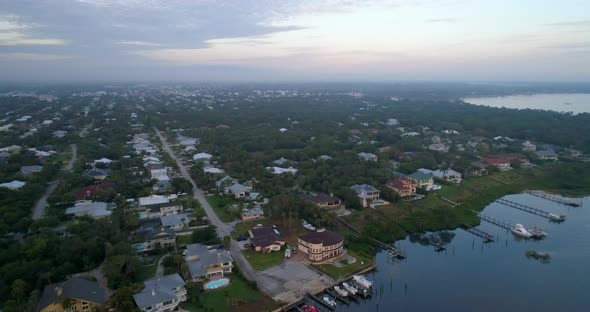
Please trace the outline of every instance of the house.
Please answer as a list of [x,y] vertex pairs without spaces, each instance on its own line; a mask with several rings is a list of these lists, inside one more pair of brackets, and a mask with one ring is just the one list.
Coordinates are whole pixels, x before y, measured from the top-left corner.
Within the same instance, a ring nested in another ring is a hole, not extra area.
[[141,311],[148,312],[172,311],[176,309],[180,303],[187,300],[187,290],[184,288],[185,282],[178,273],[157,277],[155,277],[144,281],[144,288],[140,293],[133,295],[134,302]]
[[553,161],[558,160],[558,155],[552,150],[543,150],[539,151],[536,151],[535,154],[538,159],[543,160],[549,160]]
[[93,168],[84,171],[83,174],[85,176],[99,180],[103,180],[107,178],[111,171],[110,169]]
[[215,277],[221,277],[231,273],[233,267],[231,253],[226,250],[220,250],[200,244],[191,244],[186,246],[187,255],[184,258],[190,273],[191,279],[196,282]]
[[309,201],[313,203],[317,206],[321,208],[335,209],[335,210],[343,208],[342,200],[338,197],[334,197],[333,194],[327,195],[329,194],[321,193],[316,194],[310,193],[300,193],[299,196],[303,199]]
[[177,214],[183,212],[184,209],[182,203],[173,201],[169,201],[167,202],[163,202],[140,206],[144,210],[139,212],[139,219],[152,218],[157,218],[168,215]]
[[262,208],[260,207],[255,207],[250,209],[246,208],[243,209],[241,215],[241,219],[244,220],[250,220],[260,218],[264,216],[264,212]]
[[323,161],[332,160],[333,158],[331,156],[327,155],[324,154],[324,155],[319,156],[318,159]]
[[344,237],[337,233],[329,231],[323,231],[321,232],[310,232],[302,236],[298,237],[298,250],[302,252],[306,255],[306,260],[307,260],[313,263],[321,263],[335,260],[344,254],[344,250],[343,246],[344,242]]
[[108,165],[112,163],[113,161],[111,159],[105,158],[100,158],[102,159],[98,159],[93,162],[93,165],[101,164],[106,165]]
[[276,167],[276,166],[274,167],[267,167],[266,169],[270,171],[273,174],[280,174],[287,173],[296,174],[298,171],[299,170],[292,167],[286,168]]
[[146,208],[151,205],[164,203],[168,203],[173,200],[177,199],[177,195],[175,194],[172,194],[168,195],[152,195],[145,197],[141,197],[138,199],[140,208]]
[[451,169],[447,169],[443,170],[439,169],[433,171],[428,169],[422,168],[421,168],[417,170],[425,174],[431,175],[434,177],[445,180],[449,182],[456,183],[460,183],[462,179],[462,175],[458,172]]
[[223,174],[225,170],[217,168],[213,166],[205,166],[207,167],[203,167],[203,172],[207,173],[216,174]]
[[175,247],[175,234],[174,230],[170,229],[160,228],[155,229],[149,229],[145,231],[136,231],[136,236],[135,238],[137,242],[132,244],[133,249],[137,252],[143,252],[162,249],[162,248]]
[[468,167],[466,175],[473,176],[480,176],[487,175],[488,173],[486,167],[486,165],[480,161],[473,161],[475,162],[471,162],[469,167]]
[[446,145],[442,143],[433,143],[428,146],[428,149],[435,151],[442,152],[447,152],[449,151],[449,147]]
[[219,189],[226,189],[224,188],[233,184],[238,183],[238,180],[226,175],[226,176],[223,177],[215,182],[216,187]]
[[490,166],[494,166],[501,170],[507,170],[511,169],[511,162],[508,160],[503,158],[491,157],[482,157],[481,162],[485,165]]
[[33,173],[36,173],[42,171],[43,167],[38,165],[32,165],[30,166],[22,166],[20,169],[21,174],[26,177],[30,177]]
[[250,241],[254,249],[259,252],[265,253],[269,253],[273,251],[278,251],[285,244],[285,240],[282,237],[278,231],[270,226],[262,226],[260,227],[255,227],[249,230]]
[[104,181],[94,185],[86,186],[76,193],[76,199],[81,200],[81,199],[92,198],[96,196],[100,191],[111,190],[113,189],[113,182]]
[[532,152],[536,151],[536,145],[530,142],[530,141],[526,141],[522,143],[522,151],[527,152]]
[[168,175],[168,169],[166,168],[160,168],[156,169],[151,169],[150,171],[151,179],[153,180],[170,182],[170,178]]
[[418,189],[419,188],[423,188],[427,191],[430,191],[432,188],[434,183],[432,175],[423,173],[424,172],[417,171],[407,176],[410,178],[416,181]]
[[235,183],[230,186],[224,188],[224,190],[225,194],[234,196],[236,199],[240,199],[248,197],[250,194],[251,188],[250,188],[238,183]]
[[366,161],[377,161],[378,159],[377,155],[373,154],[374,153],[361,152],[357,154],[359,158],[360,158]]
[[273,161],[273,164],[275,164],[279,166],[280,166],[290,161],[290,160],[287,159],[283,157],[282,157],[278,159]]
[[199,161],[202,160],[209,160],[214,156],[212,155],[207,153],[201,152],[203,153],[198,153],[194,155],[193,156],[193,160]]
[[66,215],[72,215],[77,217],[84,216],[89,216],[95,219],[98,219],[110,216],[112,212],[108,208],[108,204],[104,202],[94,202],[90,200],[85,200],[74,203],[74,206],[67,208],[65,212]]
[[67,135],[67,131],[61,130],[57,130],[52,133],[53,137],[60,138],[62,138]]
[[6,188],[14,190],[22,188],[26,183],[21,181],[16,180],[12,180],[14,181],[2,183],[0,184],[0,188]]
[[184,229],[189,226],[189,224],[193,218],[187,213],[179,213],[177,214],[164,215],[160,217],[160,223],[163,228],[167,229],[171,229],[177,231]]
[[392,179],[386,182],[386,186],[398,193],[402,197],[412,196],[416,194],[417,184],[415,180],[408,177],[402,176],[397,176]]
[[370,185],[365,184],[357,185],[352,185],[351,189],[356,192],[356,193],[360,200],[362,207],[367,207],[374,201],[379,199],[380,198],[380,194],[379,190],[374,187]]
[[[36,310],[38,312],[53,312],[74,311],[89,312],[103,307],[107,299],[107,295],[104,289],[101,288],[96,281],[92,281],[78,277],[72,277],[62,282],[46,285],[40,298]],[[62,304],[65,300],[69,300],[69,308],[65,309]]]
[[504,154],[498,155],[495,157],[500,158],[507,160],[511,162],[516,162],[520,164],[522,166],[529,166],[530,164],[529,160],[525,155],[517,153],[507,153],[509,154]]

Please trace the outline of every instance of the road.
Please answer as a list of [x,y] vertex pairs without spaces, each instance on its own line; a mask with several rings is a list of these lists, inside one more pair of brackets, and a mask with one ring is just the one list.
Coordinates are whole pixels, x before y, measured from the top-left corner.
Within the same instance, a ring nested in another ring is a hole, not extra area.
[[[61,175],[58,179],[50,182],[48,187],[45,192],[35,205],[33,209],[32,218],[34,220],[38,220],[42,218],[44,214],[45,209],[47,206],[47,200],[48,198],[58,186],[61,180]],[[77,159],[77,144],[71,144],[72,155],[70,160],[61,170],[71,172],[75,163]]]
[[[158,129],[154,128],[161,142],[164,149],[177,164],[183,177],[191,183],[193,187],[193,195],[203,208],[211,224],[217,227],[218,235],[222,241],[224,236],[231,236],[232,227],[222,222],[216,214],[211,206],[206,199],[202,191],[199,189],[186,168],[182,164],[170,147],[167,141]],[[236,241],[232,238],[230,245],[230,252],[240,271],[246,279],[253,281],[257,281],[258,287],[264,292],[268,294],[272,291],[266,287],[264,281],[261,280],[256,272],[244,256]]]

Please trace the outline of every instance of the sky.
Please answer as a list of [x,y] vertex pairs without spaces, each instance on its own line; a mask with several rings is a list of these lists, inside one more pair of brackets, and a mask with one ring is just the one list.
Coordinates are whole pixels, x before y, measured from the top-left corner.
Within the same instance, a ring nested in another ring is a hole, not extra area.
[[363,0],[119,0],[0,0],[0,81],[11,81],[306,81],[555,81],[590,82],[590,1],[559,0]]

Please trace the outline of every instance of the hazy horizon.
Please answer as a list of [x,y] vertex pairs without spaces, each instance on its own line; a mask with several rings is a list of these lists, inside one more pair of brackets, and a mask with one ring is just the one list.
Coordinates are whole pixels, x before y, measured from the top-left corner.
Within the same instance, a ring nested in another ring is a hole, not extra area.
[[17,1],[0,0],[0,81],[24,82],[119,81],[281,82],[476,82],[572,82],[590,82],[590,28],[589,3],[582,1],[473,1],[377,0],[363,1],[341,0],[315,1],[304,0],[188,1],[95,0]]

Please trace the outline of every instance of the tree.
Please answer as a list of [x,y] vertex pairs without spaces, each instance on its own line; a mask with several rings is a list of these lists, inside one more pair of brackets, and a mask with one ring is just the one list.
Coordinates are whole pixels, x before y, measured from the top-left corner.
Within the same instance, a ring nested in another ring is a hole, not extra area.
[[196,230],[192,233],[192,235],[191,239],[193,243],[198,243],[206,245],[210,245],[217,244],[219,243],[219,239],[217,233],[216,227],[212,225],[210,225],[205,228]]
[[192,184],[187,180],[183,178],[176,178],[172,179],[171,184],[175,192],[178,193],[182,192],[183,193],[187,193],[187,194],[192,192]]
[[119,312],[131,312],[136,311],[135,305],[132,299],[133,295],[137,290],[132,287],[126,286],[128,287],[123,287],[116,290],[111,300],[111,304],[114,309]]

